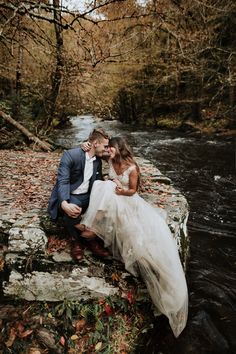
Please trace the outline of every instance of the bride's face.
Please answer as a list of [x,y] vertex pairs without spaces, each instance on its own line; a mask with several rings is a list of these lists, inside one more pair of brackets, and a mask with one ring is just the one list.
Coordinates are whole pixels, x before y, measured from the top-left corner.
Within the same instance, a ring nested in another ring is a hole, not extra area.
[[109,148],[110,158],[113,159],[115,158],[116,154],[116,148],[111,146]]

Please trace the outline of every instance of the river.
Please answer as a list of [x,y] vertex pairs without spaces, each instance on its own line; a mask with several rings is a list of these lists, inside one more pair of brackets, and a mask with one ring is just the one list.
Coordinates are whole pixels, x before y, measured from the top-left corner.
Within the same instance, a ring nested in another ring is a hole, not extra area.
[[80,116],[71,118],[72,126],[58,133],[58,142],[67,148],[77,146],[79,142],[87,138],[90,131],[95,127],[102,127],[111,135],[121,135],[127,138],[136,155],[145,157],[151,161],[166,175],[171,178],[174,184],[186,197],[190,206],[190,215],[188,225],[189,234],[191,239],[191,252],[186,275],[189,289],[190,302],[189,307],[189,317],[187,327],[178,339],[174,338],[165,319],[157,320],[152,329],[146,335],[136,353],[159,354],[213,354],[236,353],[236,218],[236,139],[231,137],[217,137],[194,135],[162,130],[148,129],[124,125],[116,121],[97,121],[91,116]]

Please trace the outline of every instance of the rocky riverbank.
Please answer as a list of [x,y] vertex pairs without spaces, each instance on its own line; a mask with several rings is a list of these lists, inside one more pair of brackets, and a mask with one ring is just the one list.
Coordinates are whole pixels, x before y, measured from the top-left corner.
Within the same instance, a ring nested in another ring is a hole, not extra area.
[[[127,353],[132,351],[136,344],[138,335],[152,323],[152,306],[142,281],[133,277],[126,272],[122,264],[111,259],[97,260],[86,250],[83,262],[75,264],[69,254],[70,245],[66,238],[62,225],[52,223],[47,216],[46,207],[50,192],[55,179],[60,153],[44,153],[28,151],[21,152],[2,150],[0,154],[1,174],[1,213],[0,220],[2,287],[3,299],[5,303],[1,308],[2,331],[1,338],[3,350],[21,348],[17,353],[42,353],[44,349],[52,349],[56,352],[77,353],[86,351],[104,353]],[[189,242],[186,227],[188,212],[188,205],[185,198],[171,185],[171,181],[166,177],[147,160],[139,159],[142,176],[142,196],[151,203],[165,209],[168,214],[168,223],[179,248],[182,261],[185,267],[189,250],[188,246]]]

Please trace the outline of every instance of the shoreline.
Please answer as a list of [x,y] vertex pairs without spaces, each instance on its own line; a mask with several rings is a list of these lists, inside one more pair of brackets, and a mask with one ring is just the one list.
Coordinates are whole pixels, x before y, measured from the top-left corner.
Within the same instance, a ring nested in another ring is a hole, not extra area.
[[[154,124],[153,120],[152,120],[144,124],[135,122],[127,123],[123,123],[123,124],[131,127],[135,124],[137,128],[149,130],[151,129],[162,130],[166,130],[177,134],[179,133],[187,135],[185,136],[199,137],[222,138],[226,137],[230,139],[236,137],[236,129],[227,128],[226,126],[220,126],[216,127],[209,125],[207,121],[198,122],[194,122],[190,120],[182,121],[175,118],[164,118]],[[35,149],[35,145],[26,140],[19,131],[15,130],[6,129],[3,131],[0,130],[0,138],[1,142],[0,146],[0,150],[13,150],[18,151],[25,150],[38,151],[37,146]],[[50,144],[54,145],[55,150],[61,150],[66,147],[60,146],[55,142],[56,140],[57,132],[64,129],[65,126],[62,127],[59,126],[50,131],[49,138],[44,140],[51,142]],[[94,118],[106,123],[106,119],[98,117]],[[68,117],[68,119],[66,126],[71,126],[71,124]],[[113,121],[117,121],[121,123],[118,119]]]

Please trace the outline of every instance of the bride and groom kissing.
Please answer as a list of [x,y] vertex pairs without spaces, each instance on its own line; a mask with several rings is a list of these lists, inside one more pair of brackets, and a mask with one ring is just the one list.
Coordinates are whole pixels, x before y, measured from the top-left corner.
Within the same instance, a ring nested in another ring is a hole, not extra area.
[[[186,325],[188,309],[188,295],[185,277],[180,260],[176,243],[169,229],[161,209],[152,206],[137,194],[140,177],[140,171],[130,148],[124,139],[120,137],[109,138],[107,134],[101,129],[94,129],[91,133],[88,140],[89,144],[84,145],[80,148],[72,149],[64,152],[59,165],[56,184],[53,189],[49,203],[48,210],[52,218],[56,220],[58,215],[62,215],[66,229],[72,241],[71,253],[74,260],[81,260],[83,256],[83,249],[81,239],[86,240],[85,244],[96,256],[105,257],[111,253],[113,257],[123,262],[127,271],[136,276],[141,276],[146,285],[152,300],[158,311],[167,316],[171,327],[176,337],[180,334]],[[109,165],[109,180],[102,180],[102,160],[105,156]]]

